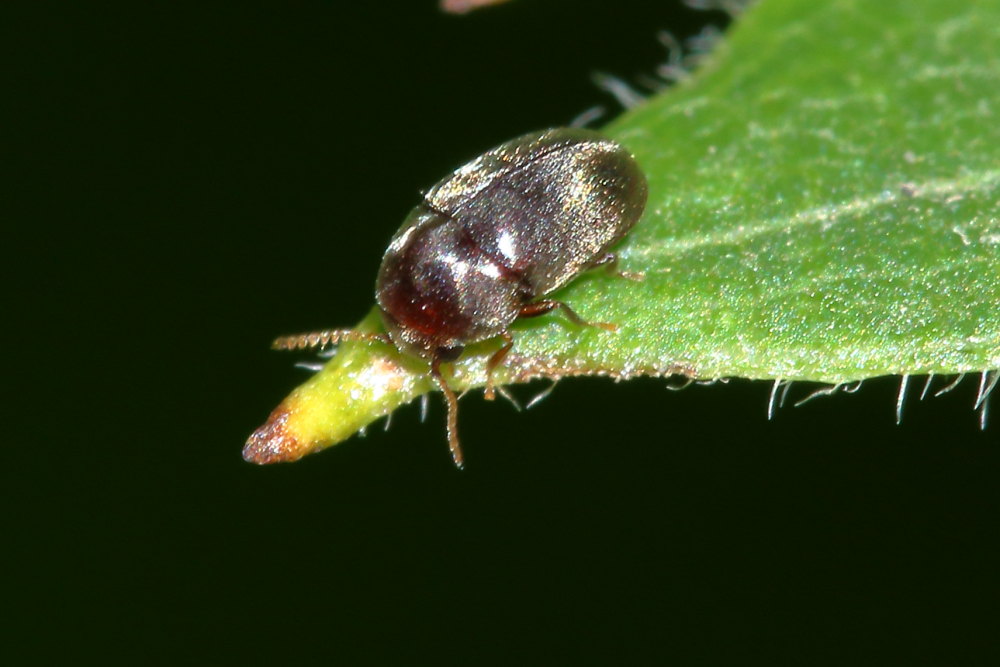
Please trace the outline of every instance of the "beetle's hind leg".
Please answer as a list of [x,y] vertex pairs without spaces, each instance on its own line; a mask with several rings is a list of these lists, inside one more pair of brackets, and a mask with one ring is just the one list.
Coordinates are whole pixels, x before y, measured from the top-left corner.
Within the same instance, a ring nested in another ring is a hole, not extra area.
[[612,253],[607,253],[596,260],[589,268],[605,267],[607,272],[612,275],[637,282],[641,282],[645,280],[645,274],[641,272],[622,271],[618,269],[619,259],[618,254]]
[[455,466],[461,470],[464,466],[464,459],[458,438],[457,427],[458,403],[457,398],[453,390],[449,387],[440,370],[441,358],[435,355],[431,363],[431,375],[439,386],[446,400],[447,408],[447,433],[449,446]]
[[601,322],[590,322],[583,319],[564,302],[553,300],[543,300],[528,304],[522,307],[518,316],[527,318],[540,316],[550,312],[557,308],[561,308],[567,318],[574,323],[583,326],[597,327],[612,332],[616,332],[618,328],[617,324]]
[[[616,333],[618,326],[612,323],[592,322],[583,319],[569,306],[564,302],[553,300],[542,300],[522,306],[517,314],[519,318],[527,318],[541,316],[557,308],[561,308],[568,319],[577,325],[595,327]],[[493,374],[496,368],[501,364],[513,347],[513,337],[509,332],[505,331],[500,334],[505,342],[489,359],[486,366],[487,382],[484,394],[485,400],[494,400],[496,391],[494,384]]]

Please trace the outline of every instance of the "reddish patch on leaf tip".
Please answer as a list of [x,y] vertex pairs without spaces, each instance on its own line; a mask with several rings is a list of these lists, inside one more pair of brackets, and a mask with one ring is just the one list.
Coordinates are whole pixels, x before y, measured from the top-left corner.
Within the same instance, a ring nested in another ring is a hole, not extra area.
[[287,407],[283,404],[277,407],[269,416],[267,421],[250,436],[245,445],[242,452],[243,458],[248,462],[259,464],[266,464],[295,461],[311,451],[310,447],[301,442],[288,432],[287,423],[290,413]]

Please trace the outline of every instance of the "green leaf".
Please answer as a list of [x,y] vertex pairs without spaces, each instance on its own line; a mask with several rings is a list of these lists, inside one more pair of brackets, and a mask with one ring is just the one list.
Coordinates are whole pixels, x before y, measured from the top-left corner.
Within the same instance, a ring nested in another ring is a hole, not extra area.
[[[842,383],[886,374],[955,373],[1000,368],[1000,2],[762,0],[745,14],[699,72],[681,84],[622,116],[605,131],[633,151],[649,178],[650,201],[644,218],[619,249],[623,269],[647,274],[640,284],[594,271],[555,294],[587,319],[618,323],[619,333],[575,326],[556,314],[515,324],[516,347],[495,377],[501,382],[581,374],[620,376],[680,373],[699,378],[742,377]],[[334,443],[431,388],[425,365],[384,345],[347,343],[321,372],[293,393],[251,439],[247,449],[254,461],[288,460]],[[471,348],[453,370],[458,389],[484,385],[485,359],[499,344],[490,342]],[[362,326],[378,329],[374,312]]]

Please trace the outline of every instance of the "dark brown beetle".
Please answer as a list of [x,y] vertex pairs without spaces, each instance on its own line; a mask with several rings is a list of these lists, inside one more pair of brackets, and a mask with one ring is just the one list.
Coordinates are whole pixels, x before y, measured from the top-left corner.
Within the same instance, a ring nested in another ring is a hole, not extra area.
[[[508,328],[517,318],[538,316],[559,307],[576,324],[589,325],[562,302],[542,298],[591,267],[616,265],[616,257],[608,252],[639,220],[647,199],[646,179],[631,155],[620,145],[586,129],[555,129],[523,136],[483,154],[434,186],[411,212],[392,239],[384,255],[376,283],[376,295],[388,336],[336,330],[279,338],[273,345],[279,349],[301,349],[349,339],[389,341],[401,351],[428,359],[432,375],[447,399],[449,443],[456,466],[463,465],[457,433],[457,399],[441,373],[441,363],[458,359],[466,345],[500,336],[505,344],[488,360],[487,398],[493,397],[492,372],[514,345]],[[612,331],[614,324],[594,323]]]

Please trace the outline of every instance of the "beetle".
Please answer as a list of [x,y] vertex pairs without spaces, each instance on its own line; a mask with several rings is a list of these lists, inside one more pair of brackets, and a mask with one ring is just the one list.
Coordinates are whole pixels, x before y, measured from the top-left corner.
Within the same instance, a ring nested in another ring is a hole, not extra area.
[[277,338],[272,347],[288,350],[316,347],[345,340],[381,341],[429,361],[431,375],[444,394],[448,407],[448,439],[454,463],[462,468],[463,458],[457,434],[457,399],[441,371],[441,364],[457,360],[467,345],[496,337],[504,342],[487,362],[486,398],[493,399],[492,373],[511,350],[514,340],[509,328],[516,319],[543,315],[559,307],[573,323],[616,331],[615,324],[585,322],[565,303],[544,297],[589,269],[604,265],[613,271],[618,258],[608,251],[636,224],[645,209],[647,190],[646,178],[632,156],[623,147],[593,131],[580,128],[559,128],[528,134],[498,146],[460,168],[428,190],[392,238],[383,256],[376,282],[376,296],[386,334],[374,334],[343,330],[330,330]]

